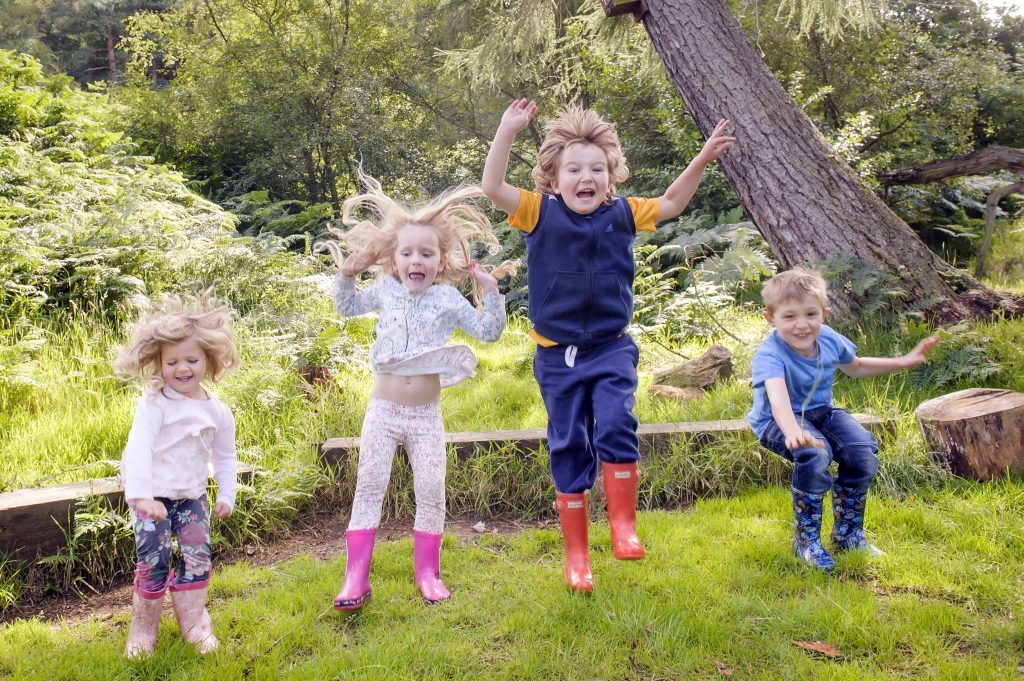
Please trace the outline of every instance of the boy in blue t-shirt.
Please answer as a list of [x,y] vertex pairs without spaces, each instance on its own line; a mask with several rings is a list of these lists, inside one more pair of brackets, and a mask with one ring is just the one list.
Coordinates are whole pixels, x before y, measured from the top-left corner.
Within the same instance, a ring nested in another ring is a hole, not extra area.
[[[762,445],[794,463],[792,490],[795,519],[794,549],[799,557],[812,566],[828,572],[836,565],[820,541],[823,497],[831,488],[834,518],[832,540],[837,551],[860,549],[879,556],[881,552],[867,541],[863,528],[867,492],[877,470],[877,440],[845,410],[832,406],[832,386],[836,368],[855,378],[883,375],[920,365],[939,340],[935,335],[920,341],[912,351],[899,358],[857,358],[855,346],[849,339],[824,324],[829,314],[826,283],[819,273],[799,267],[779,273],[766,282],[762,290],[766,320],[775,328],[754,355],[752,374],[755,401],[747,419]],[[838,464],[838,476],[834,480],[828,467],[834,459]]]

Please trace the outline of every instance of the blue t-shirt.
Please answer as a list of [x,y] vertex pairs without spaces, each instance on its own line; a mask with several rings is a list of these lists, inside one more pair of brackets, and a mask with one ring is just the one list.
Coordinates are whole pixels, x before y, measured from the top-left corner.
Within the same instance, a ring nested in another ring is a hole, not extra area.
[[773,330],[754,355],[752,366],[752,381],[754,392],[753,408],[748,415],[748,422],[759,438],[773,418],[764,383],[768,378],[784,378],[794,414],[799,422],[802,411],[831,405],[834,375],[837,367],[852,362],[856,355],[856,346],[849,339],[823,324],[817,339],[818,357],[809,359],[798,354]]

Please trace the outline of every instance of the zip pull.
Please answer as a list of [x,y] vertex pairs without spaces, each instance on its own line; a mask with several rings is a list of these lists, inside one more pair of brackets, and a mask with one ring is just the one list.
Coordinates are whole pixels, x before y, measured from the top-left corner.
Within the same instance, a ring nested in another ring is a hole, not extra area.
[[574,367],[575,361],[577,354],[578,350],[577,346],[573,345],[569,345],[566,349],[565,354],[565,362],[567,367],[572,368]]

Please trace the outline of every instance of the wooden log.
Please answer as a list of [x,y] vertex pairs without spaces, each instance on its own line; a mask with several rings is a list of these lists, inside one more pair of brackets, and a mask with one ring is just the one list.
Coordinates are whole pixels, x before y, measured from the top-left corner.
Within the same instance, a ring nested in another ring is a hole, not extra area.
[[986,480],[999,477],[1008,471],[1015,473],[1024,472],[1024,393],[998,389],[972,388],[941,396],[922,403],[915,412],[927,447],[932,456],[946,464],[952,472],[960,476]]
[[[745,419],[711,421],[641,424],[638,429],[641,455],[650,456],[668,451],[673,444],[681,439],[703,442],[725,435],[751,432]],[[455,451],[458,460],[462,461],[496,449],[507,449],[523,457],[530,455],[546,444],[546,429],[541,429],[477,432],[446,433],[446,444]],[[321,461],[323,465],[334,468],[341,468],[359,448],[359,437],[330,438],[321,447]],[[854,414],[855,418],[873,432],[894,432],[894,421],[871,415]]]
[[653,397],[665,399],[673,399],[681,403],[691,402],[702,398],[706,391],[700,388],[690,387],[682,388],[666,385],[654,384],[648,389],[648,393]]
[[[123,503],[123,487],[118,477],[108,477],[40,488],[17,490],[0,494],[0,551],[13,552],[23,559],[39,555],[53,555],[66,545],[66,535],[73,531],[74,513],[78,500],[83,497],[103,496],[115,507]],[[249,482],[255,469],[248,465],[239,465],[238,476],[240,481]]]
[[702,355],[667,369],[658,370],[654,372],[655,383],[681,388],[690,387],[706,389],[720,379],[729,377],[733,374],[732,353],[723,346],[716,345],[711,347]]
[[629,13],[633,14],[635,20],[638,21],[648,12],[644,0],[601,0],[605,14],[609,17]]

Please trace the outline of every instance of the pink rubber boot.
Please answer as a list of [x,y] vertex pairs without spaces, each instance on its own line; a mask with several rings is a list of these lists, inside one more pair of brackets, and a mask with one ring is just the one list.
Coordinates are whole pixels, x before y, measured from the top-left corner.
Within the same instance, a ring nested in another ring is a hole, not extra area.
[[172,603],[182,636],[189,642],[194,644],[199,653],[205,655],[216,650],[219,643],[213,632],[212,622],[206,607],[207,595],[207,586],[195,589],[177,589],[172,586],[171,591]]
[[446,600],[450,597],[450,593],[441,580],[439,574],[440,556],[443,533],[434,534],[414,530],[414,567],[415,581],[425,601],[429,604],[434,604]]
[[357,609],[372,598],[372,592],[369,580],[369,574],[375,539],[375,529],[350,530],[346,531],[346,575],[341,589],[334,599],[334,606],[336,610],[352,610]]
[[158,597],[152,598],[143,597],[137,590],[133,590],[133,599],[131,620],[125,650],[125,657],[133,659],[145,658],[151,656],[157,641],[160,617],[162,610],[164,592],[160,593]]

